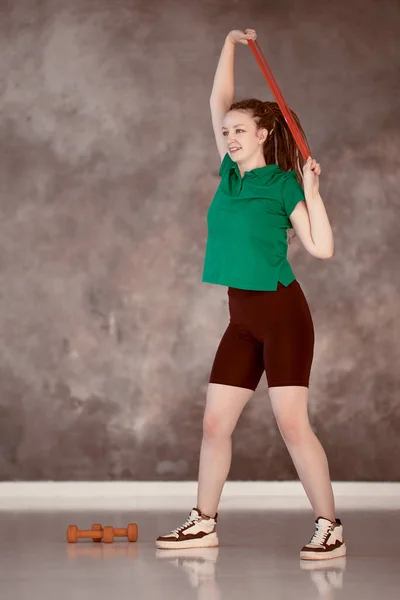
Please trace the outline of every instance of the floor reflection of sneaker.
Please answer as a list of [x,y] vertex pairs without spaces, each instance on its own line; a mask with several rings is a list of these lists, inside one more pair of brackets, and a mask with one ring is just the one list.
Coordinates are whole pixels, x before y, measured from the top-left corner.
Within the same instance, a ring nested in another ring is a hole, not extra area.
[[346,546],[343,539],[343,528],[341,520],[331,521],[322,517],[318,517],[315,522],[315,532],[309,543],[304,546],[300,553],[300,558],[306,560],[324,560],[346,556]]
[[346,557],[343,556],[335,559],[331,559],[323,561],[308,561],[300,560],[300,566],[302,570],[310,571],[310,576],[318,591],[321,598],[325,598],[328,594],[332,594],[334,590],[342,589],[343,585],[343,575],[346,568]]
[[218,547],[212,547],[210,548],[195,548],[170,550],[167,552],[160,550],[156,550],[156,558],[162,560],[167,561],[174,566],[181,569],[189,576],[189,580],[192,586],[196,588],[208,581],[215,580],[216,572],[216,563],[219,551]]

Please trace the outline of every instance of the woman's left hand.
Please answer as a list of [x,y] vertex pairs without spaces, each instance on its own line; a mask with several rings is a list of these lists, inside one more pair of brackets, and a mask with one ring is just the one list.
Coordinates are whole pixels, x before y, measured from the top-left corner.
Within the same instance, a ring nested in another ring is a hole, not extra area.
[[314,158],[309,157],[303,167],[304,181],[303,179],[304,190],[308,191],[312,194],[317,194],[319,190],[319,176],[321,172],[321,168]]

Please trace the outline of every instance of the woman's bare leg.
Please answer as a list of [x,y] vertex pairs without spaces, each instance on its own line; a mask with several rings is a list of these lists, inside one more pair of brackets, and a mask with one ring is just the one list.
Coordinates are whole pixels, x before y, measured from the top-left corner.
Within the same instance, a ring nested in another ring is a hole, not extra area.
[[200,453],[198,487],[197,506],[202,513],[208,516],[214,517],[217,511],[223,488],[230,469],[232,456],[232,434],[243,409],[254,393],[253,390],[232,386],[210,383],[208,387],[205,412],[203,422],[203,436]]
[[309,422],[308,411],[308,388],[303,386],[280,386],[269,388],[269,393],[277,423],[300,479],[314,511],[316,518],[320,516],[335,521],[335,505],[327,458],[324,449],[313,431]]

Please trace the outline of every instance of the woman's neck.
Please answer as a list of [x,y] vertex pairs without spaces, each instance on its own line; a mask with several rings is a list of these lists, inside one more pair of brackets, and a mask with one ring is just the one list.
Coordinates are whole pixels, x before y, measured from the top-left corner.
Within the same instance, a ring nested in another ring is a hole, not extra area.
[[238,165],[239,171],[242,177],[244,176],[245,172],[247,172],[257,168],[261,168],[266,166],[266,163],[264,155],[260,155],[255,157],[251,157],[244,163],[237,163]]

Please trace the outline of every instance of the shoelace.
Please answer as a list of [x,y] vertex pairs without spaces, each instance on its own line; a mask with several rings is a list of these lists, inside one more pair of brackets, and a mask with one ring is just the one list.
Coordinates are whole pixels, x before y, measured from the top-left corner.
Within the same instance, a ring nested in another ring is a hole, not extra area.
[[196,517],[192,517],[191,513],[185,523],[175,529],[174,529],[169,533],[171,534],[175,534],[179,535],[180,532],[185,528],[191,524],[196,522],[201,519],[201,516]]
[[329,534],[332,530],[333,529],[332,525],[329,525],[327,529],[323,529],[319,524],[316,524],[316,530],[314,534],[309,543],[309,545],[324,545]]

